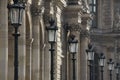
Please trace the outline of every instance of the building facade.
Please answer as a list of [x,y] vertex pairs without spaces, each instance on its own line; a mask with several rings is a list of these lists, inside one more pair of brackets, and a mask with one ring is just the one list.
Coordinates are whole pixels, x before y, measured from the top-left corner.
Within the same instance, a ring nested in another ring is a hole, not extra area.
[[[120,5],[119,7],[120,1],[118,0],[64,0],[19,0],[20,3],[23,2],[26,6],[23,16],[23,22],[19,29],[20,36],[18,40],[18,55],[19,63],[18,68],[19,80],[50,80],[50,75],[51,64],[50,60],[51,58],[49,48],[50,50],[50,45],[48,42],[48,35],[46,29],[46,27],[50,25],[49,21],[51,18],[55,20],[55,24],[58,28],[57,35],[57,40],[54,46],[55,50],[54,55],[54,80],[72,80],[73,73],[72,68],[73,70],[72,63],[72,56],[69,51],[68,47],[69,47],[68,41],[70,35],[75,35],[75,37],[78,41],[79,45],[78,46],[78,51],[75,56],[76,60],[76,65],[75,69],[76,73],[76,80],[89,80],[89,70],[87,58],[86,49],[88,49],[88,44],[92,42],[95,52],[94,65],[93,72],[93,76],[94,76],[93,80],[101,80],[100,76],[99,59],[99,54],[103,52],[106,57],[106,62],[108,58],[112,58],[116,64],[117,61],[119,64],[119,38],[120,16]],[[13,4],[13,0],[0,0],[0,55],[0,80],[14,80],[14,38],[12,35],[14,31],[13,27],[10,23],[10,16],[9,11],[7,7],[8,4]],[[105,80],[109,80],[109,76],[108,67],[106,63],[104,70],[104,74],[105,74],[104,78]],[[115,80],[115,72],[113,72],[113,79]]]

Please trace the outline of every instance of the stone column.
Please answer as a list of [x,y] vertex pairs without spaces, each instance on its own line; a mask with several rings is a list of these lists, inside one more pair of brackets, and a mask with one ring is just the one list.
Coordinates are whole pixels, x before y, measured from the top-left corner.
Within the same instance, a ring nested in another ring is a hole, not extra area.
[[30,7],[31,3],[29,2],[28,1],[26,8],[26,80],[31,80],[31,66],[32,58],[31,60],[32,54],[32,45],[33,41],[32,34],[32,22],[31,18]]
[[[44,51],[44,80],[50,80],[50,51],[49,53],[50,46],[48,42],[48,35],[46,34],[48,34],[46,30],[45,32],[45,44],[46,42],[45,46],[46,44]],[[45,10],[44,15],[44,19],[43,17],[44,21],[45,27],[50,25],[48,24],[50,23],[48,23],[51,16],[50,12],[51,8],[50,4],[51,2],[51,0],[46,0],[44,3]]]
[[90,15],[88,13],[84,13],[82,16],[81,28],[80,37],[80,44],[81,42],[80,47],[80,65],[81,63],[80,70],[80,79],[83,80],[84,79],[85,80],[89,80],[88,76],[89,78],[89,72],[88,71],[89,67],[88,69],[87,58],[86,49],[88,49],[88,44],[90,40],[88,39],[90,39],[89,36],[89,28],[90,26],[88,24],[88,20],[90,19]]
[[0,69],[1,67],[0,74],[0,80],[7,80],[8,65],[8,19],[7,4],[7,0],[0,0],[0,20],[1,18],[0,23]]
[[33,48],[32,53],[33,51],[32,56],[32,80],[40,80],[40,53],[41,55],[40,48],[40,20],[41,8],[39,8],[39,6],[32,5],[32,18],[33,24],[32,22],[33,26],[32,24],[33,28],[33,39],[34,39],[32,47]]
[[87,73],[88,73],[87,70],[88,66],[87,63],[87,59],[86,55],[87,57],[86,50],[88,47],[88,41],[89,43],[88,35],[87,31],[81,31],[80,36],[80,79],[83,80],[81,79],[87,80],[87,76],[88,78]]
[[[80,74],[81,76],[80,71],[80,65],[81,67],[80,62],[80,46],[81,48],[80,44],[81,46],[80,39],[80,30],[81,32],[80,24],[78,23],[74,23],[69,25],[70,34],[68,35],[75,35],[76,40],[78,40],[78,51],[75,56],[76,59],[75,64],[75,73],[76,71],[75,75],[76,73],[75,77],[76,75],[76,80],[79,80],[80,78]],[[72,69],[74,68],[70,67],[71,66],[73,65],[72,60],[72,56],[69,52],[69,58],[67,59],[69,59],[68,63],[69,61],[68,65],[69,63],[68,69],[69,67],[69,72],[70,74],[69,73],[70,79],[71,80],[72,80],[73,73]]]

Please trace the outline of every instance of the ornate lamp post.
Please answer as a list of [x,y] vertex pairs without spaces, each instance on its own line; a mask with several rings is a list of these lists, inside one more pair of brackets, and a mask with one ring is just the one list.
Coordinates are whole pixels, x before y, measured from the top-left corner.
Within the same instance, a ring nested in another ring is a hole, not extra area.
[[48,27],[46,27],[46,29],[48,32],[48,42],[50,43],[51,47],[49,50],[51,53],[51,73],[50,71],[51,75],[51,80],[54,80],[54,47],[53,49],[54,44],[56,41],[57,34],[56,33],[58,29],[56,25],[55,27],[55,22],[52,18],[49,22],[50,26]]
[[87,56],[88,62],[89,60],[89,64],[88,67],[89,65],[90,75],[90,80],[93,80],[92,69],[93,66],[92,63],[94,60],[94,52],[91,44],[88,44],[88,49],[86,50]]
[[112,80],[112,72],[114,69],[114,63],[111,58],[110,60],[109,58],[108,67],[110,74],[110,80]]
[[76,80],[76,75],[75,62],[76,58],[75,60],[75,54],[77,53],[78,49],[78,40],[76,40],[74,35],[71,35],[69,41],[68,40],[69,46],[69,50],[72,55],[73,68],[73,80]]
[[11,25],[13,25],[15,30],[15,33],[13,34],[14,38],[14,80],[18,80],[18,38],[20,35],[18,31],[19,26],[22,24],[22,18],[23,12],[25,8],[24,4],[22,4],[18,3],[18,0],[14,0],[14,4],[10,4],[12,5],[8,4],[8,7],[10,14]]
[[116,71],[116,80],[119,80],[119,71],[120,67],[119,63],[116,63],[115,69]]
[[103,68],[105,64],[105,57],[103,53],[101,53],[100,56],[99,61],[99,65],[101,68],[101,80],[103,80],[103,72],[104,72]]

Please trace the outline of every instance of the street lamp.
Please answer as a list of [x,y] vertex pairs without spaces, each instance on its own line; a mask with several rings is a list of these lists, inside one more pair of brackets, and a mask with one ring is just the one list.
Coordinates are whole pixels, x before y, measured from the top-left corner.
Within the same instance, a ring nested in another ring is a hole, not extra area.
[[103,72],[104,72],[103,68],[105,64],[105,57],[103,53],[101,53],[99,59],[99,65],[101,68],[101,80],[103,80]]
[[119,80],[119,71],[120,67],[119,63],[116,63],[115,69],[116,71],[116,80]]
[[93,80],[92,69],[93,66],[92,63],[94,60],[94,53],[93,48],[91,44],[88,44],[88,49],[86,50],[87,56],[88,62],[89,60],[89,64],[88,67],[89,65],[90,75],[90,80]]
[[52,48],[48,50],[51,52],[51,73],[50,71],[51,75],[51,80],[54,80],[54,47],[53,49],[54,44],[56,41],[57,33],[56,33],[58,29],[56,25],[55,27],[55,21],[51,18],[49,22],[50,26],[48,27],[46,27],[46,29],[48,32],[48,42],[50,43],[51,47]]
[[14,38],[14,80],[18,80],[18,38],[20,35],[18,31],[19,26],[22,24],[22,18],[23,12],[25,8],[24,4],[22,4],[18,3],[18,0],[14,0],[14,4],[8,4],[8,8],[10,13],[10,17],[11,25],[13,25],[15,30],[15,33],[13,34]]
[[76,40],[74,35],[70,35],[70,39],[68,40],[69,46],[69,50],[72,55],[73,67],[73,80],[76,80],[76,75],[75,62],[76,58],[75,60],[75,54],[77,53],[78,49],[78,40]]
[[110,60],[109,58],[108,67],[110,74],[110,80],[112,80],[112,70],[114,70],[114,63],[111,58]]

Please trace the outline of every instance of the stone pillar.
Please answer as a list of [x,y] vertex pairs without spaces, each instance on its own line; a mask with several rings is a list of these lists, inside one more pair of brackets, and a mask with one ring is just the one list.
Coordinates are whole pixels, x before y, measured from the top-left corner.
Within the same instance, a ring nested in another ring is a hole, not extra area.
[[1,18],[0,23],[0,69],[1,67],[0,74],[0,80],[7,80],[8,66],[8,17],[7,4],[7,0],[0,0],[0,20]]
[[[45,43],[46,43],[45,46],[46,44],[44,51],[44,80],[50,80],[50,52],[49,51],[50,47],[48,46],[50,46],[48,42],[48,35],[46,34],[48,34],[46,30],[45,32],[45,40],[46,38]],[[51,8],[50,4],[51,0],[46,0],[44,3],[45,10],[44,15],[44,19],[43,17],[44,21],[45,27],[49,25],[49,23],[48,23],[51,16],[50,13]]]
[[80,79],[83,80],[84,79],[85,80],[89,80],[88,76],[89,78],[89,72],[88,71],[89,67],[88,69],[87,58],[86,49],[88,49],[88,44],[90,40],[88,39],[90,39],[89,36],[89,30],[90,26],[88,24],[88,20],[90,19],[90,15],[88,13],[84,13],[82,16],[81,28],[80,37],[80,44],[81,42],[80,47],[80,65],[81,63],[80,72]]
[[[72,24],[69,25],[70,34],[68,35],[75,35],[76,40],[78,40],[78,51],[75,56],[76,59],[75,64],[75,73],[76,71],[75,75],[76,73],[75,77],[76,75],[76,80],[79,80],[80,78],[80,74],[81,76],[80,71],[80,65],[81,67],[80,60],[80,46],[81,48],[80,44],[81,46],[80,39],[80,30],[81,32],[80,24],[76,23]],[[70,65],[68,66],[69,70],[68,72],[69,74],[69,80],[72,80],[73,73],[72,68],[73,70],[72,65],[73,65],[72,60],[72,56],[69,52],[68,60],[69,59],[68,63],[69,62],[68,64]]]
[[31,66],[32,58],[31,60],[32,54],[32,45],[33,41],[32,34],[32,23],[30,11],[30,2],[28,2],[26,8],[26,80],[31,80]]
[[32,53],[33,51],[32,56],[32,80],[40,80],[40,53],[41,55],[40,48],[40,20],[41,8],[39,8],[39,6],[32,5],[32,10],[31,8],[32,12],[32,18],[33,24],[32,22],[33,26],[32,24],[33,28],[33,40],[34,38],[32,49],[33,47]]
[[88,41],[89,43],[88,35],[87,31],[81,31],[80,36],[80,80],[84,80],[82,79],[87,80],[87,76],[88,78],[87,73],[88,73],[87,70],[88,66],[87,62],[87,58],[86,55],[87,57],[86,50],[88,47]]

